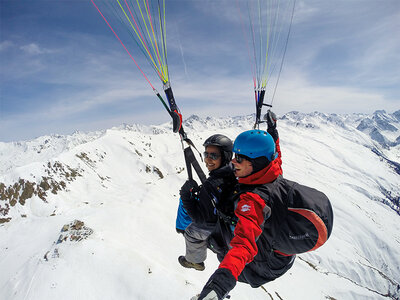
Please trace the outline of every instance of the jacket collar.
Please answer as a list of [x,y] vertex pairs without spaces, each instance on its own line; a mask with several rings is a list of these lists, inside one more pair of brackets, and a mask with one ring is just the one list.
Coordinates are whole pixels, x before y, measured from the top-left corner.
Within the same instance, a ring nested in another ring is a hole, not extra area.
[[277,160],[273,160],[268,166],[261,170],[257,172],[246,177],[241,178],[237,179],[240,184],[253,185],[263,184],[272,182],[277,179],[278,176],[282,174],[282,171],[279,164]]
[[217,169],[210,171],[209,174],[210,176],[221,177],[225,177],[231,175],[233,175],[233,169],[231,165],[229,164],[224,166],[223,166]]

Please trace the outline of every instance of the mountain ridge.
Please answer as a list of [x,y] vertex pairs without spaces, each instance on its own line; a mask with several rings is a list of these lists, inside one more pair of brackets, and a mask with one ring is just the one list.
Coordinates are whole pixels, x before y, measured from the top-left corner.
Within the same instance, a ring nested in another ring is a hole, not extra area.
[[[210,252],[205,273],[181,269],[176,258],[184,252],[183,238],[175,233],[174,225],[179,189],[187,177],[179,137],[172,132],[170,122],[156,126],[124,125],[95,133],[77,133],[75,138],[46,137],[31,141],[30,147],[16,145],[12,163],[3,160],[11,145],[0,144],[0,156],[3,170],[0,174],[0,218],[5,220],[0,226],[0,267],[5,271],[0,274],[0,299],[97,299],[101,298],[136,299],[188,299],[199,291],[218,264],[214,255]],[[314,252],[300,255],[294,267],[280,279],[265,285],[265,290],[255,289],[239,284],[231,294],[232,299],[277,299],[397,299],[400,295],[400,269],[399,174],[390,162],[398,163],[400,155],[400,145],[380,144],[366,132],[356,129],[361,121],[374,116],[357,114],[347,116],[317,113],[305,114],[291,112],[279,118],[278,125],[285,177],[316,188],[326,193],[332,202],[335,218],[332,236],[324,246]],[[199,150],[205,138],[218,131],[234,139],[237,134],[253,127],[254,115],[223,118],[190,116],[184,123],[185,130]],[[65,224],[84,224],[91,234],[85,239],[58,242]],[[390,142],[395,141],[396,131],[378,129]],[[389,114],[390,124],[399,129],[399,122]]]
[[[55,175],[58,169],[62,180],[49,182],[49,177],[42,177],[42,181],[33,182],[33,177],[21,178],[18,172],[10,176],[9,180],[0,177],[0,199],[4,200],[18,192],[20,197],[14,196],[13,205],[18,201],[23,202],[31,196],[40,194],[43,200],[47,190],[52,190],[53,193],[65,188],[67,182],[80,175],[79,171],[64,165],[52,159],[82,145],[99,139],[111,131],[123,130],[158,135],[170,132],[170,123],[165,124],[148,126],[137,124],[130,125],[125,124],[106,130],[86,133],[78,132],[66,136],[60,135],[43,136],[30,141],[5,143],[0,144],[0,156],[2,163],[0,167],[0,174],[12,173],[17,169],[22,169],[32,164],[42,164],[43,172]],[[400,175],[400,163],[389,154],[391,149],[400,144],[400,110],[388,115],[384,110],[379,110],[371,115],[354,113],[343,115],[319,113],[321,112],[305,113],[294,111],[285,114],[279,118],[279,122],[285,122],[291,126],[317,129],[322,125],[331,124],[348,130],[355,129],[369,136],[373,142],[366,142],[365,146],[387,163]],[[197,130],[224,129],[233,127],[246,130],[254,119],[254,114],[250,115],[222,118],[208,117],[203,119],[196,115],[192,115],[183,121],[185,128],[191,130],[195,135]],[[383,136],[386,131],[399,134],[395,141],[391,135],[392,140]],[[87,163],[89,158],[75,154],[79,158]],[[390,202],[396,202],[399,207],[397,199],[390,198]],[[400,209],[395,210],[400,214]],[[384,194],[390,194],[386,190]],[[34,190],[36,184],[36,192]]]

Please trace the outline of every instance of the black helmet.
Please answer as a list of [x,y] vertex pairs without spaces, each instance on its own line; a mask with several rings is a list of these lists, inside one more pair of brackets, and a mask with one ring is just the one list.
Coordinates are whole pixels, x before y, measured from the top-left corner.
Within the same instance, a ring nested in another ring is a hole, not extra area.
[[232,152],[233,147],[233,143],[231,139],[230,140],[227,136],[220,134],[215,134],[206,139],[204,143],[203,144],[204,147],[211,146],[216,146],[220,148],[221,149],[222,159],[222,165],[226,165],[231,161],[233,153]]

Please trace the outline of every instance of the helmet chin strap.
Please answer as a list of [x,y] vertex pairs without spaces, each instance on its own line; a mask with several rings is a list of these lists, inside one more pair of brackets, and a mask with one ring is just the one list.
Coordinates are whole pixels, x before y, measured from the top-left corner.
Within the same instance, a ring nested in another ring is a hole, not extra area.
[[272,155],[270,161],[271,162],[277,158],[278,157],[278,153],[276,152],[273,154]]

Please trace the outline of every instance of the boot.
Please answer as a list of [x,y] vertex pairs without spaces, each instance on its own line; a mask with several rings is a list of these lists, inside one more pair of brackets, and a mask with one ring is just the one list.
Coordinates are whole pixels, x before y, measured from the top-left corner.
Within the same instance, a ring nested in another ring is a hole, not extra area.
[[203,271],[205,269],[205,265],[204,262],[198,263],[193,263],[186,260],[185,256],[179,256],[178,260],[181,265],[186,268],[193,268],[199,271]]

